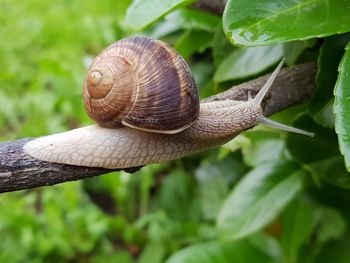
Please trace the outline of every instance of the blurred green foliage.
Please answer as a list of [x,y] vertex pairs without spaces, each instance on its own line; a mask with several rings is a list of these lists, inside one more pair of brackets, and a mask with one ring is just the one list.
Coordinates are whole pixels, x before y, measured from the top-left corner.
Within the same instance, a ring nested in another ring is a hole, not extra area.
[[[348,140],[350,133],[348,97],[350,58],[349,47],[344,55],[346,45],[350,40],[350,18],[344,10],[350,10],[350,4],[347,0],[330,1],[327,9],[324,1],[229,0],[224,15],[224,28],[221,23],[223,17],[191,8],[194,1],[184,0],[161,1],[157,0],[130,1],[94,0],[23,1],[1,0],[0,5],[0,136],[2,141],[59,132],[92,123],[85,114],[81,99],[81,85],[87,68],[93,57],[112,42],[129,35],[143,34],[167,41],[188,60],[203,98],[270,71],[282,57],[286,57],[288,65],[311,61],[318,63],[317,88],[310,102],[278,113],[272,118],[315,132],[316,138],[312,139],[259,126],[242,134],[224,146],[168,163],[148,166],[133,174],[118,172],[82,181],[0,195],[0,262],[73,262],[168,263],[267,262],[349,262],[350,176],[342,154],[349,158],[350,152]],[[239,44],[243,47],[233,46],[230,42]],[[334,100],[333,91],[336,85],[336,96]],[[339,151],[338,138],[343,152]]]

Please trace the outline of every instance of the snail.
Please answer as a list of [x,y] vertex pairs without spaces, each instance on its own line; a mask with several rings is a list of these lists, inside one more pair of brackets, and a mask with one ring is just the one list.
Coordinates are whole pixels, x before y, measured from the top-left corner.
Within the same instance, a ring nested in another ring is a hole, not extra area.
[[152,163],[158,163],[176,159],[192,153],[218,146],[231,140],[241,132],[261,123],[292,132],[313,137],[313,134],[302,130],[272,121],[263,115],[261,104],[283,64],[282,59],[265,84],[253,99],[250,95],[247,101],[226,100],[200,103],[195,82],[187,64],[175,50],[165,43],[148,37],[138,36],[123,39],[112,44],[99,54],[89,68],[83,87],[83,101],[88,114],[97,124],[32,140],[25,144],[23,149],[26,154],[43,161],[90,167],[99,167],[111,169],[136,167]]

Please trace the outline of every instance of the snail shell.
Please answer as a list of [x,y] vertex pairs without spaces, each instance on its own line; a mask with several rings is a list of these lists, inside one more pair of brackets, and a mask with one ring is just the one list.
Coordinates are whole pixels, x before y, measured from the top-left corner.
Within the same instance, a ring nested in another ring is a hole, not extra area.
[[96,57],[89,69],[83,88],[83,99],[88,115],[102,127],[113,128],[123,125],[146,131],[162,133],[177,133],[189,127],[199,116],[199,97],[194,79],[186,62],[175,50],[166,43],[146,37],[137,36],[123,39],[112,44]]

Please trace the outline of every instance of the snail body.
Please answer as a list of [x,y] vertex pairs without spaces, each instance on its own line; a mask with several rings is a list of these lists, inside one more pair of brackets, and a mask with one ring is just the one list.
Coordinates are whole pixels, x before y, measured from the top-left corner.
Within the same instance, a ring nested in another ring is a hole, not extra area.
[[135,167],[151,163],[158,163],[176,159],[192,153],[220,145],[230,140],[234,137],[241,131],[249,128],[259,123],[259,117],[262,113],[260,109],[253,106],[252,101],[237,103],[237,101],[226,101],[224,102],[210,102],[202,104],[199,117],[192,126],[181,132],[174,134],[151,133],[140,130],[127,127],[116,129],[103,128],[98,125],[89,126],[49,136],[39,138],[29,142],[25,145],[24,149],[26,153],[37,159],[52,162],[91,167],[100,167],[113,169]]
[[[240,101],[230,100],[199,103],[198,95],[194,81],[186,63],[172,48],[162,42],[142,37],[136,37],[123,40],[112,45],[102,52],[91,65],[83,88],[84,92],[83,99],[88,113],[98,124],[32,140],[24,146],[24,152],[34,158],[44,161],[90,167],[99,167],[111,169],[136,167],[152,163],[158,163],[176,159],[200,151],[220,145],[230,140],[243,131],[261,123],[282,129],[306,135],[313,136],[310,133],[269,120],[263,114],[261,103],[282,66],[282,60],[265,84],[254,98],[249,97],[247,101]],[[122,102],[128,102],[127,106],[121,106],[113,100],[121,98]],[[150,53],[146,56],[145,47],[156,50],[155,54]],[[159,70],[146,70],[151,65]],[[150,55],[156,62],[147,59]],[[106,103],[112,101],[112,105]],[[138,61],[142,64],[137,66]]]

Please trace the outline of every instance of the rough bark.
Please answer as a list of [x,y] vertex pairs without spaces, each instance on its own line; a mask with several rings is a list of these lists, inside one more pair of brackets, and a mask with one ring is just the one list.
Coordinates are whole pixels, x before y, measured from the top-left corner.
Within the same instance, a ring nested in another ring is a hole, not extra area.
[[[49,185],[91,177],[113,171],[107,169],[83,167],[45,162],[31,158],[23,152],[23,145],[34,138],[25,138],[19,140],[0,143],[0,193]],[[314,64],[303,64],[281,70],[273,85],[272,92],[270,92],[264,102],[264,112],[268,115],[278,112],[293,105],[303,102],[309,98],[314,88],[314,80],[316,69]],[[266,75],[234,87],[226,91],[203,100],[207,101],[231,99],[238,100],[246,100],[249,93],[255,95],[269,77]],[[125,171],[129,172],[133,172],[139,169],[139,166]]]
[[224,11],[227,0],[198,0],[194,5],[193,4],[194,8],[205,11],[215,14],[221,15]]

